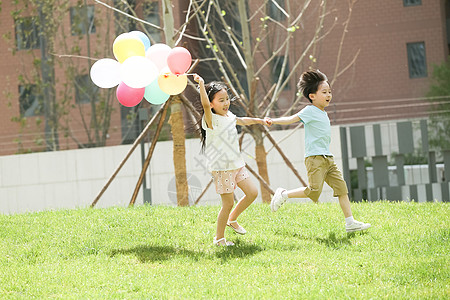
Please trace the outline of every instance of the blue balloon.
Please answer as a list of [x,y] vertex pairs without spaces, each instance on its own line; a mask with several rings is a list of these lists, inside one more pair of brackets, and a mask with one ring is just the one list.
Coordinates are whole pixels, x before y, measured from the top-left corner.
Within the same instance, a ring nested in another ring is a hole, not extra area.
[[146,50],[151,46],[151,44],[150,40],[146,34],[140,31],[133,31],[129,33],[133,35],[134,35],[140,39],[143,43],[145,47],[145,51]]
[[158,81],[156,78],[152,83],[145,88],[145,92],[144,97],[146,100],[152,104],[158,105],[164,103],[169,99],[170,95],[162,91],[159,86]]

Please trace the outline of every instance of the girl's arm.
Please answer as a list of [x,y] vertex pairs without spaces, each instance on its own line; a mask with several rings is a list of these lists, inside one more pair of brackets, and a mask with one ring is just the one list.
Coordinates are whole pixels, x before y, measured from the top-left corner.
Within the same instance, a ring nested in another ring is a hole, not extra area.
[[206,91],[203,78],[201,77],[197,74],[194,75],[194,80],[199,83],[199,87],[200,97],[202,105],[204,111],[205,121],[207,125],[208,128],[213,129],[212,124],[212,113],[210,103]]
[[300,117],[296,114],[291,116],[285,117],[283,117],[271,119],[271,124],[275,124],[286,125],[301,121]]
[[259,118],[241,117],[237,117],[236,120],[236,124],[239,125],[243,126],[256,124],[260,124],[270,126],[269,121],[271,119],[267,118],[263,119]]

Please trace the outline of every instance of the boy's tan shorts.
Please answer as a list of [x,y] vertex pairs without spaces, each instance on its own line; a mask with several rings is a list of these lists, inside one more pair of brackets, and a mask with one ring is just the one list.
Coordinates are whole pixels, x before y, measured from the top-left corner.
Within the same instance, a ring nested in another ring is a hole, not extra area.
[[316,155],[318,156],[310,156],[305,159],[305,163],[307,171],[309,186],[305,189],[305,193],[312,201],[317,202],[322,190],[324,182],[325,182],[333,189],[334,193],[334,197],[336,197],[347,194],[348,192],[347,186],[343,178],[341,171],[337,167],[332,156]]

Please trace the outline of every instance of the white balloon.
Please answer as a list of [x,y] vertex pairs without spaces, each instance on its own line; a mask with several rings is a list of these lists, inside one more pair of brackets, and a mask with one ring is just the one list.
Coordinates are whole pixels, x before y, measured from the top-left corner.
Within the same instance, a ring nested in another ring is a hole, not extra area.
[[149,47],[146,51],[146,57],[152,61],[157,67],[160,72],[163,68],[167,67],[167,58],[169,54],[171,49],[168,45],[160,43],[158,43]]
[[101,88],[111,88],[118,85],[121,81],[120,74],[120,63],[113,59],[108,58],[104,58],[97,61],[93,64],[90,71],[90,75],[92,80],[95,84]]
[[147,58],[142,56],[133,56],[126,59],[122,64],[120,68],[120,73],[122,81],[127,85],[132,88],[144,88],[155,80],[159,74],[158,70],[154,63]]

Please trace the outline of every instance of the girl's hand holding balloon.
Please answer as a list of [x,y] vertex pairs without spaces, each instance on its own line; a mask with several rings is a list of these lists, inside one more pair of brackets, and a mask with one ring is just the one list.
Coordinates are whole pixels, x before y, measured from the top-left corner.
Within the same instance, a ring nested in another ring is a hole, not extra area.
[[200,83],[204,83],[204,82],[203,78],[199,75],[198,74],[194,74],[194,81],[195,81],[200,84]]

